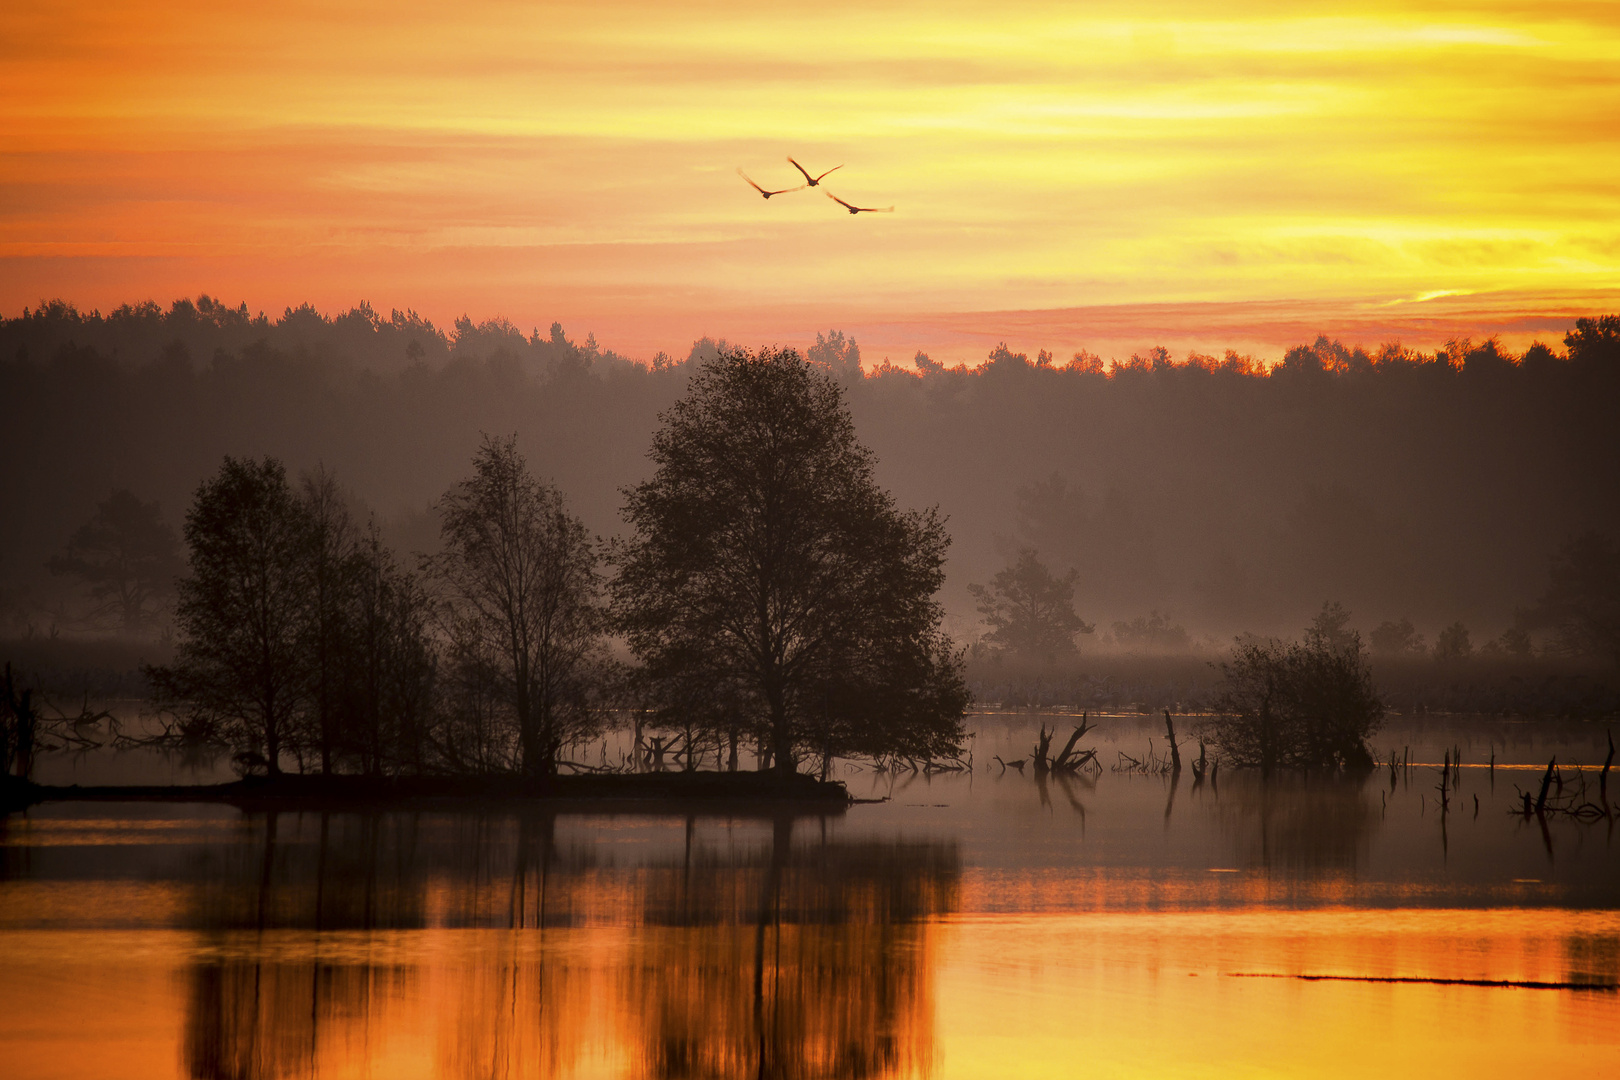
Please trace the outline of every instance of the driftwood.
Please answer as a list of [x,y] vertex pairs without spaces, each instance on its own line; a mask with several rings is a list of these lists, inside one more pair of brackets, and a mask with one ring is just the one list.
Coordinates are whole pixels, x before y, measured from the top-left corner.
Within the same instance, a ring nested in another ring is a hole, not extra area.
[[[1059,754],[1054,757],[1050,756],[1049,750],[1056,731],[1048,732],[1043,721],[1037,743],[1033,750],[1032,759],[1036,775],[1057,774],[1072,774],[1084,770],[1095,769],[1100,772],[1100,766],[1096,761],[1096,750],[1077,751],[1077,745],[1084,736],[1093,730],[1087,713],[1082,713],[1082,724],[1076,727]],[[1004,764],[1022,768],[1022,762],[1015,763],[1009,762]]]

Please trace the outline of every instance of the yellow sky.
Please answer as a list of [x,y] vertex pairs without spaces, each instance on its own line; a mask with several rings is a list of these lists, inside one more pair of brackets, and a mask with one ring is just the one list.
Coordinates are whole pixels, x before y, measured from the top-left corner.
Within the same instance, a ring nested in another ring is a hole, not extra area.
[[[1017,347],[1116,352],[1157,343],[1275,350],[1312,329],[1420,344],[1463,325],[1521,340],[1573,313],[1620,308],[1620,3],[813,3],[261,3],[241,12],[208,3],[9,0],[0,14],[0,311],[59,295],[90,308],[204,292],[275,312],[285,305],[412,307],[443,323],[464,312],[544,325],[554,318],[635,356],[682,348],[699,333],[788,341],[830,325],[858,331],[869,359],[919,346],[970,360],[1003,336]],[[767,187],[793,182],[787,153],[817,170],[843,163],[826,187],[861,206],[897,206],[895,214],[851,216],[813,190],[761,201],[734,173],[739,165]]]

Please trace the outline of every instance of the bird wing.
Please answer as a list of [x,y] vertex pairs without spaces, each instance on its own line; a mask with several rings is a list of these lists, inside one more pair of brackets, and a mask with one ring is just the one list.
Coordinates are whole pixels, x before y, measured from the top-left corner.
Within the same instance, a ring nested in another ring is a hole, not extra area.
[[861,209],[848,203],[829,192],[824,190],[824,194],[829,198],[853,212]]
[[825,176],[830,174],[832,171],[836,171],[845,166],[841,165],[828,170],[816,178],[815,182],[819,183]]
[[765,194],[765,190],[755,182],[739,167],[736,171],[738,175],[758,191]]
[[808,183],[813,184],[817,181],[811,178],[809,173],[790,156],[786,160],[795,167],[805,178]]

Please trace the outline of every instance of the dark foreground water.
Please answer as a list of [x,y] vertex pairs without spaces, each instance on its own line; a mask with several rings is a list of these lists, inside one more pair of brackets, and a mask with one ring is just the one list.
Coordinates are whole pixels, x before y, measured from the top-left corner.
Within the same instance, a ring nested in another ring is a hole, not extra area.
[[[1508,812],[1550,757],[1591,766],[1607,752],[1601,727],[1472,721],[1395,724],[1375,741],[1380,751],[1410,746],[1413,768],[1358,780],[1271,781],[1226,771],[1213,783],[1111,772],[1121,750],[1140,757],[1163,721],[1108,717],[1097,739],[1103,773],[1043,783],[989,760],[1027,756],[1038,716],[975,717],[974,773],[928,777],[846,772],[853,791],[890,800],[820,817],[550,815],[546,813],[243,813],[226,807],[52,803],[0,820],[0,1073],[7,1077],[518,1077],[1455,1075],[1611,1074],[1620,1064],[1620,991],[1620,933],[1620,851],[1614,820],[1523,819]],[[1437,806],[1441,748],[1463,748],[1461,789]],[[46,771],[130,770],[140,763],[55,762]],[[1566,791],[1596,790],[1596,771],[1564,772]]]

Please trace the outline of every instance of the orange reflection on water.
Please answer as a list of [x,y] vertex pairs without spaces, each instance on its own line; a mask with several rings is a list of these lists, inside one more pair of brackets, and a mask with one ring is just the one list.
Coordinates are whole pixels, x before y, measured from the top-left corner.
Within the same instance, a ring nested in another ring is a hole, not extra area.
[[71,845],[18,848],[0,879],[0,1040],[7,1080],[122,1076],[251,1079],[328,1077],[974,1077],[1102,1075],[1352,1075],[1432,1069],[1465,1076],[1528,1074],[1548,1060],[1620,1065],[1620,990],[1466,986],[1433,982],[1303,981],[1298,976],[1556,983],[1588,988],[1620,984],[1620,911],[1513,906],[1515,884],[1476,894],[1413,880],[1366,880],[1357,868],[1366,824],[1352,813],[1332,815],[1341,836],[1326,844],[1234,793],[1230,874],[1177,866],[964,867],[954,843],[841,837],[837,829],[796,829],[791,819],[708,826],[613,821],[586,832],[550,815],[244,815],[228,843],[213,837],[180,854],[161,843],[137,860]]
[[1613,984],[1620,975],[1620,913],[1538,909],[1430,910],[1402,909],[948,916],[901,924],[856,920],[493,930],[52,932],[0,935],[6,965],[0,1031],[17,1076],[347,1077],[1068,1076],[1083,1062],[1088,1075],[1353,1075],[1434,1067],[1467,1076],[1509,1075],[1564,1053],[1590,1065],[1620,1061],[1620,993],[1237,977],[1299,974]]
[[1237,977],[1238,973],[1614,983],[1620,974],[1620,914],[1555,910],[1415,910],[1411,909],[968,917],[954,923],[937,978],[939,1053],[947,1076],[1072,1076],[1082,1066],[1087,1076],[1269,1075],[1314,1076],[1415,1075],[1428,1068],[1468,1077],[1527,1075],[1553,1060],[1600,1073],[1620,1063],[1620,996],[1613,992]]

